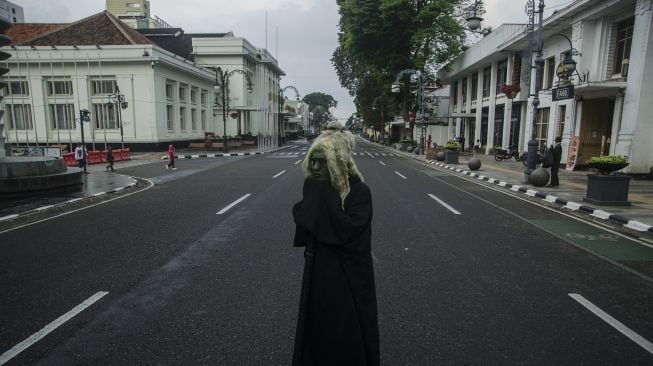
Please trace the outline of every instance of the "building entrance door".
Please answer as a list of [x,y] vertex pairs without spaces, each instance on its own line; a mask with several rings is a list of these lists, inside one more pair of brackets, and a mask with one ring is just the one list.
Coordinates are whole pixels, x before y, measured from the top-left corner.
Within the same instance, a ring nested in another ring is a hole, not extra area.
[[611,136],[613,115],[615,102],[611,99],[594,99],[590,100],[586,99],[583,102],[580,131],[580,141],[577,162],[582,164],[593,156],[600,156],[602,138]]

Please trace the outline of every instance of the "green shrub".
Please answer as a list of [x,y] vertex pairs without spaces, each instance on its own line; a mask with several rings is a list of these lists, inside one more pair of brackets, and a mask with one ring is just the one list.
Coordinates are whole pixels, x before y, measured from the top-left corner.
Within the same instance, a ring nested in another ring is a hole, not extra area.
[[627,157],[625,156],[621,156],[617,155],[615,156],[596,156],[589,159],[586,163],[589,164],[608,164],[619,165],[627,163]]
[[444,148],[450,150],[455,150],[460,149],[460,143],[454,140],[450,140],[445,144]]

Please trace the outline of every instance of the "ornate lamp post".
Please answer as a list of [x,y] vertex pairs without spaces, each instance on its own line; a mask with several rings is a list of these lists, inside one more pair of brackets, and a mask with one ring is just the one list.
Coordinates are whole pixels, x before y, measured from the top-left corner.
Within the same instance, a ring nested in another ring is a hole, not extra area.
[[127,109],[129,103],[125,100],[125,96],[120,91],[118,86],[116,84],[116,90],[114,94],[110,95],[110,100],[116,104],[118,123],[120,128],[121,142],[121,149],[124,149],[124,142],[123,123],[121,114],[121,110]]
[[222,101],[221,105],[223,110],[223,152],[228,153],[228,137],[226,129],[226,123],[227,111],[229,108],[228,103],[229,99],[228,95],[229,91],[229,83],[230,77],[236,73],[242,74],[246,78],[247,84],[247,92],[252,94],[253,88],[253,84],[247,72],[237,69],[231,71],[225,70],[224,71],[219,67],[216,68],[216,79],[214,89],[216,92],[216,99],[215,104],[219,105],[217,91],[221,91]]
[[419,154],[422,155],[424,154],[424,138],[426,126],[424,122],[423,103],[424,89],[425,83],[425,79],[420,71],[412,69],[405,69],[398,73],[394,82],[392,85],[392,92],[397,93],[400,91],[400,82],[403,77],[407,75],[412,75],[416,76],[418,85],[417,93],[417,97],[419,113],[420,135]]

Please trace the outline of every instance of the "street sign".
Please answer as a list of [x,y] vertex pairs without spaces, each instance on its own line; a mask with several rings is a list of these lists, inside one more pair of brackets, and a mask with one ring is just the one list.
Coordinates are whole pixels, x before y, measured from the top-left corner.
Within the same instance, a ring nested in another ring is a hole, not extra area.
[[573,98],[574,96],[574,85],[568,85],[563,87],[553,88],[552,91],[552,100],[555,101],[563,100]]

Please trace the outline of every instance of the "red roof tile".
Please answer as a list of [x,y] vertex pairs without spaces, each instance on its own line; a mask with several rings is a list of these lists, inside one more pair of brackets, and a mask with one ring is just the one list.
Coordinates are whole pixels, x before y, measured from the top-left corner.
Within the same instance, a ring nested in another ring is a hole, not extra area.
[[61,28],[67,24],[43,23],[15,23],[4,33],[8,36],[12,38],[12,45],[21,44],[31,39],[41,35]]
[[50,31],[14,44],[43,46],[60,45],[125,45],[152,44],[151,41],[130,27],[113,15],[106,11],[99,13]]

